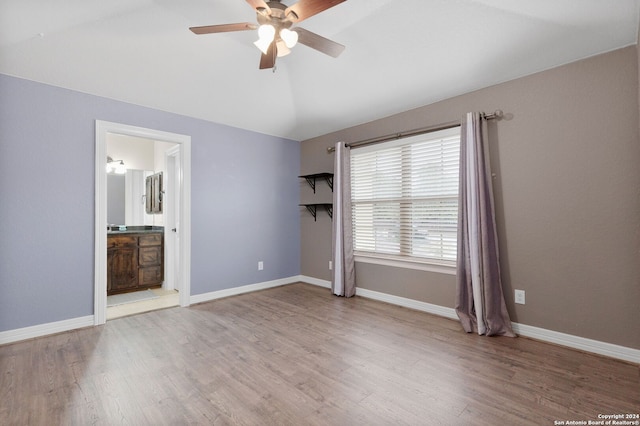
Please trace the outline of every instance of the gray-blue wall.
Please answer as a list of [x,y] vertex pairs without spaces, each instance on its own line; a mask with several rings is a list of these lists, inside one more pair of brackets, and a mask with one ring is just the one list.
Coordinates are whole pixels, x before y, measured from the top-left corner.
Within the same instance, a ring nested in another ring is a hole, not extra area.
[[[299,142],[257,133],[7,76],[0,74],[0,331],[92,315],[94,295],[94,177],[95,119],[189,135],[192,139],[192,240],[191,291],[192,295],[298,275],[300,271],[300,228],[299,189],[300,151]],[[257,271],[258,260],[264,261],[264,271]]]

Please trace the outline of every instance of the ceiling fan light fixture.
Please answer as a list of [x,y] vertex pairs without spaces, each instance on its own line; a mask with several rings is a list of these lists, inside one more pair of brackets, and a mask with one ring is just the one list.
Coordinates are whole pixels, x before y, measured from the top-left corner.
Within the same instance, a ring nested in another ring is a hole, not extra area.
[[259,40],[266,40],[270,42],[274,40],[275,34],[275,29],[272,25],[266,24],[262,24],[258,29]]
[[254,44],[262,53],[266,55],[271,44],[275,36],[275,28],[271,25],[265,24],[258,27],[258,32],[259,38]]
[[271,46],[272,41],[265,39],[260,39],[254,42],[254,44],[262,53],[266,55],[268,51],[270,44]]
[[291,51],[288,46],[287,46],[285,41],[279,39],[276,43],[277,53],[277,57],[282,57],[287,55],[291,53]]
[[280,36],[287,48],[292,48],[297,44],[298,38],[298,33],[294,31],[292,31],[287,28],[283,28],[280,32]]

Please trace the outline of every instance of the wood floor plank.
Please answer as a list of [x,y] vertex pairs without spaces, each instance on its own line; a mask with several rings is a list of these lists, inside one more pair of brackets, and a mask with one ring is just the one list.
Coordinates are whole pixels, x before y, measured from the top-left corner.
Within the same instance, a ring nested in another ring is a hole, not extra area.
[[640,366],[523,338],[490,338],[464,333],[456,321],[360,297],[345,299],[332,296],[326,289],[304,284],[295,284],[181,308],[172,308],[113,320],[104,325],[0,346],[0,425],[107,425],[118,424],[149,425],[390,425],[493,425],[497,424],[552,425],[555,420],[596,420],[599,413],[637,413],[640,409]]

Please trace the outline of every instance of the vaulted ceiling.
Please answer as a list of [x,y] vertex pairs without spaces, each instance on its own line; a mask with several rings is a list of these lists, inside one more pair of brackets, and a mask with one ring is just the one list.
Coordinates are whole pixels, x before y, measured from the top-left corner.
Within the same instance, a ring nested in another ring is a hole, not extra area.
[[[252,43],[258,38],[255,30],[196,36],[187,29],[192,26],[256,21],[256,14],[245,0],[0,0],[0,73],[23,78],[277,136],[301,140],[362,123],[594,55],[636,43],[640,0],[348,0],[302,22],[300,26],[347,46],[342,55],[335,59],[301,44],[293,48],[291,55],[278,59],[275,71],[258,69],[260,53]],[[296,0],[282,0],[289,6]]]

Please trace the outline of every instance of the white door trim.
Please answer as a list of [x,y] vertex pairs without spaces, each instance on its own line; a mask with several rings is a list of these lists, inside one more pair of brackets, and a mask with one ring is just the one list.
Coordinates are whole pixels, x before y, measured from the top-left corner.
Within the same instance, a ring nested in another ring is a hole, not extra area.
[[180,286],[179,290],[180,306],[189,306],[190,300],[190,281],[191,217],[190,213],[191,205],[191,137],[189,136],[105,121],[96,120],[95,136],[95,236],[94,281],[94,325],[104,324],[106,320],[106,310],[107,300],[106,296],[107,242],[106,227],[107,223],[106,210],[107,206],[106,189],[106,141],[108,133],[120,134],[155,140],[180,144],[181,153],[180,158],[182,174],[181,182],[182,186],[180,207],[182,235],[178,249],[182,264]]
[[176,193],[180,194],[180,190],[181,173],[179,160],[181,151],[180,146],[176,146],[164,152],[164,158],[166,174],[166,179],[164,183],[164,187],[165,191],[164,195],[165,205],[167,208],[164,212],[165,234],[165,279],[163,287],[167,290],[180,289],[175,283],[180,281],[178,276],[176,280],[176,264],[179,264],[179,258],[176,263],[176,249],[175,244],[176,238],[176,232],[181,232],[181,228],[174,231],[178,226],[176,218],[180,213],[175,211],[176,203],[179,201],[174,198]]

